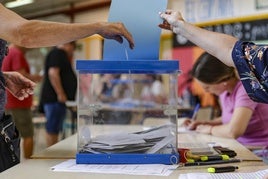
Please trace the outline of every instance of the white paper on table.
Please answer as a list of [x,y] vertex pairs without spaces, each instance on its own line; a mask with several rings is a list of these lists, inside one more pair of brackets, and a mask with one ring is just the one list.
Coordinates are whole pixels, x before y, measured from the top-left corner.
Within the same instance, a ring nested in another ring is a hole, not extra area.
[[246,173],[234,173],[236,172],[228,173],[213,173],[215,174],[207,173],[194,173],[180,174],[179,179],[220,179],[241,179],[261,179],[265,176],[264,175],[268,174],[268,169],[264,170],[261,170],[256,172]]
[[106,144],[111,146],[118,145],[136,144],[139,143],[145,143],[145,141],[139,136],[141,135],[134,134],[123,132],[119,132],[115,133],[112,133],[108,135],[100,135],[93,139],[94,142],[97,143]]
[[175,137],[172,135],[170,135],[166,137],[159,142],[149,149],[146,153],[151,154],[157,153],[157,151],[158,151],[164,147],[168,144],[172,142],[174,139],[175,141]]
[[117,132],[109,134],[96,136],[95,138],[92,138],[91,142],[83,147],[83,151],[97,154],[98,153],[130,153],[130,152],[134,153],[138,152],[155,153],[161,149],[169,145],[167,144],[172,144],[172,141],[175,141],[175,137],[171,133],[173,129],[171,125],[164,125],[156,127],[134,133],[121,132]]
[[154,164],[129,164],[117,165],[111,164],[107,165],[97,164],[76,164],[76,163],[75,159],[70,159],[55,166],[51,167],[51,170],[57,172],[86,172],[93,173],[114,174],[118,174],[139,175],[148,175],[165,176],[169,176],[178,166],[179,165],[174,165]]
[[177,132],[180,133],[185,133],[196,132],[194,130],[190,130],[188,129],[184,126],[178,126]]

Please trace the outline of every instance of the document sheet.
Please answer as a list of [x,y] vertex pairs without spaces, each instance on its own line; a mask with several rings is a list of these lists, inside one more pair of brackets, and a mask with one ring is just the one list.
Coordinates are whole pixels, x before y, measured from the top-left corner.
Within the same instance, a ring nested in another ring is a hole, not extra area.
[[109,154],[116,153],[145,153],[149,154],[160,153],[171,153],[177,149],[174,146],[176,139],[172,133],[174,126],[172,125],[163,125],[160,126],[141,131],[133,133],[121,132],[110,133],[107,135],[99,135],[92,139],[90,143],[86,144],[80,152],[98,154],[105,153]]
[[76,163],[75,159],[71,159],[52,167],[50,171],[61,172],[86,172],[93,173],[114,174],[118,174],[139,175],[146,175],[165,176],[169,176],[178,166],[179,165],[174,165],[154,164],[149,164],[135,165],[137,164],[129,165],[110,165],[84,164],[76,164]]
[[246,173],[239,173],[235,172],[229,173],[217,173],[213,174],[207,173],[193,173],[181,174],[179,177],[179,179],[263,179],[263,178],[267,173],[268,175],[268,169],[264,170],[261,170],[256,172]]

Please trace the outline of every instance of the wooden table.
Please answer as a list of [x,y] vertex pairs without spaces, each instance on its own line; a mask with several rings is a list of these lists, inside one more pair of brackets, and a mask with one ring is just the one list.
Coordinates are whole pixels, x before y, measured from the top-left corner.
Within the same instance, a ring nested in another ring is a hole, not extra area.
[[[153,179],[157,178],[170,179],[178,179],[179,175],[184,173],[197,172],[206,172],[207,167],[203,166],[204,167],[180,167],[173,171],[171,175],[167,177],[153,176],[134,175],[116,174],[103,174],[75,172],[54,172],[50,170],[50,168],[60,163],[65,161],[67,159],[30,159],[1,173],[1,179],[60,179],[78,179],[76,178],[83,179],[138,179]],[[268,166],[266,166],[261,162],[243,162],[239,164],[238,163],[239,169],[237,172],[252,172],[260,170],[268,169]]]
[[[11,169],[5,171],[0,174],[1,178],[8,179],[17,179],[15,178],[24,179],[34,178],[43,179],[55,179],[53,178],[70,179],[76,178],[83,179],[89,179],[93,178],[104,179],[116,179],[120,178],[125,179],[137,178],[146,179],[156,178],[156,176],[147,176],[110,174],[83,173],[67,172],[56,172],[50,171],[50,168],[54,166],[71,158],[75,158],[77,147],[77,134],[75,134],[46,149],[32,156],[33,159],[27,160],[20,164],[11,168]],[[242,159],[242,162],[234,164],[240,168],[235,172],[252,172],[267,169],[268,165],[262,162],[260,158],[255,155],[249,150],[235,140],[231,139],[223,138],[207,135],[195,133],[179,133],[178,136],[178,141],[183,142],[183,141],[210,142],[216,142],[225,146],[229,147],[237,152],[237,158]],[[179,175],[183,173],[196,172],[206,172],[208,166],[193,166],[191,167],[180,167],[173,172],[168,178],[173,179],[178,179]],[[131,130],[135,131],[139,126],[130,126],[123,128],[131,133]],[[114,126],[121,130],[122,127],[123,126]],[[220,166],[229,165],[227,164],[223,164]]]
[[[223,146],[229,147],[233,150],[237,152],[237,158],[248,161],[261,161],[261,159],[251,152],[251,151],[235,140],[233,139],[224,138],[220,137],[216,137],[211,135],[202,134],[194,132],[188,132],[186,133],[178,133],[178,142],[215,142],[222,145]],[[36,159],[40,158],[49,159],[66,159],[75,158],[75,156],[77,149],[77,134],[75,134],[46,149],[33,155],[32,158]],[[125,130],[129,132],[139,131],[143,126],[139,125],[100,125],[95,127],[98,129],[96,130],[100,132],[107,131],[111,126],[115,131]]]
[[36,159],[70,159],[75,158],[77,147],[77,134],[75,134],[71,136],[43,150],[32,155],[31,158]]

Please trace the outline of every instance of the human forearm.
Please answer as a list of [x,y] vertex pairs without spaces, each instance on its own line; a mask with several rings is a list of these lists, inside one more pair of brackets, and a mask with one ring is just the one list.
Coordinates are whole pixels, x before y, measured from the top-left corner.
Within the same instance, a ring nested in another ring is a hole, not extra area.
[[220,33],[209,31],[205,29],[200,28],[191,24],[187,22],[184,22],[180,23],[180,35],[184,36],[186,38],[193,43],[202,48],[206,51],[219,59],[227,65],[231,66],[235,66],[234,65],[231,54],[233,49],[234,45],[238,39],[232,36]]
[[231,54],[232,53],[232,49],[234,45],[237,40],[236,38],[229,35],[219,33],[206,30],[196,26],[184,21],[184,20],[181,15],[181,13],[169,10],[165,11],[167,12],[160,13],[160,17],[164,19],[163,23],[158,25],[161,27],[161,28],[171,30],[175,33],[183,36],[198,46],[202,48],[216,57],[226,64],[230,66],[234,66],[234,65]]
[[209,134],[215,136],[228,138],[232,138],[237,139],[235,138],[240,137],[233,134],[235,133],[229,130],[231,129],[226,125],[219,125],[205,124],[201,124],[196,127],[196,131],[200,133]]
[[32,20],[25,23],[18,27],[17,26],[18,30],[16,36],[18,37],[17,44],[18,45],[30,48],[37,47],[51,46],[61,44],[90,36],[96,34],[98,34],[105,38],[115,40],[122,44],[124,36],[129,42],[130,49],[134,48],[134,43],[132,37],[125,28],[123,24],[118,22],[110,23],[106,22],[84,23],[76,23],[72,24],[68,23],[61,23],[40,21],[36,20]]
[[64,89],[63,89],[60,77],[58,73],[59,73],[57,69],[53,69],[53,68],[49,70],[49,79],[51,84],[57,95],[58,101],[62,102],[66,102],[67,99]]
[[204,124],[208,124],[213,126],[216,125],[221,125],[222,124],[222,120],[221,117],[218,117],[211,120],[207,121],[205,121]]
[[247,107],[236,107],[233,112],[231,120],[228,123],[214,126],[210,130],[211,134],[215,136],[230,138],[236,139],[244,134],[246,130],[250,120],[253,113],[253,110]]
[[233,125],[229,123],[227,124],[222,124],[221,119],[222,118],[218,118],[211,121],[205,122],[204,122],[196,127],[196,131],[201,133],[210,134],[214,136],[229,138],[231,138],[235,139],[242,135],[244,133],[238,127],[242,125],[231,126]]
[[[59,44],[63,44],[67,42],[93,35],[94,34],[100,32],[100,23],[94,23],[90,24],[80,23],[70,25],[70,24],[63,23],[47,22],[35,20],[30,21],[25,21],[18,26],[16,31],[13,35],[14,39],[10,39],[10,41],[14,41],[18,45],[30,48],[36,47],[51,46]],[[60,32],[60,34],[56,32]]]
[[213,127],[210,130],[210,134],[214,136],[229,138],[237,139],[240,135],[238,135],[234,130],[233,132],[227,124],[224,125],[211,126]]
[[32,74],[28,73],[24,68],[17,71],[18,72],[27,78],[35,82],[40,82],[42,80],[42,76],[41,76],[37,74]]
[[6,8],[0,3],[0,22],[3,24],[0,27],[0,38],[20,46],[31,48],[41,47],[48,46],[53,46],[61,44],[83,38],[94,34],[98,34],[105,38],[115,40],[122,44],[124,38],[128,41],[131,49],[134,48],[134,41],[131,35],[122,23],[118,22],[107,22],[85,23],[62,23],[46,21],[36,20],[28,20],[21,17],[17,14],[10,10]]
[[60,79],[56,77],[50,77],[50,80],[51,84],[53,87],[55,91],[58,95],[63,94],[65,93],[63,87],[62,87]]

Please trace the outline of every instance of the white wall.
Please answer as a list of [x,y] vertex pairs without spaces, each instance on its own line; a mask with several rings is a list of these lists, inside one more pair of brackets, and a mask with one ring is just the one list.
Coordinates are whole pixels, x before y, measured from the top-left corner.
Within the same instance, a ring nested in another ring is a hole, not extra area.
[[[225,18],[240,17],[259,14],[268,14],[268,7],[260,9],[256,8],[256,1],[263,2],[268,6],[268,0],[168,0],[168,9],[173,9],[182,12],[183,16],[186,20],[190,20],[190,22],[199,22],[218,19]],[[87,12],[77,13],[75,16],[75,22],[88,22],[103,21],[107,21],[108,16],[109,12],[109,7],[105,7],[103,8],[99,8],[95,10],[91,10]],[[63,17],[59,15],[57,16],[52,16],[44,19],[46,20],[50,20],[68,22],[67,16]]]
[[[213,20],[217,19],[226,18],[240,17],[259,14],[263,14],[268,13],[268,8],[258,9],[256,9],[256,1],[259,1],[257,0],[169,0],[169,8],[177,10],[182,12],[184,18],[189,21],[192,22],[199,22]],[[261,1],[266,2],[265,4],[267,5],[267,0],[258,0]],[[189,10],[186,8],[190,6]]]

